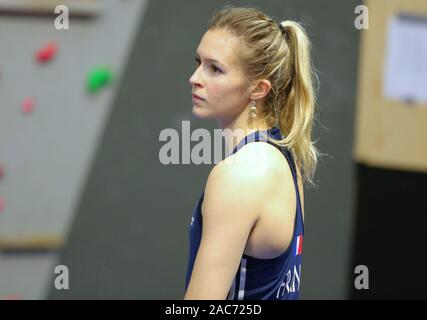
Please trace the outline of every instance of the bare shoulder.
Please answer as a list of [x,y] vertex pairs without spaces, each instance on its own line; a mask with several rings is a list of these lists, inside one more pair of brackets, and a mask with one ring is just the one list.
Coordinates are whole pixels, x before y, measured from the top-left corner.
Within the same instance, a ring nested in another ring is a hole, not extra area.
[[246,207],[259,208],[267,195],[277,187],[277,183],[280,183],[289,173],[283,165],[283,155],[275,147],[263,142],[259,143],[256,142],[247,144],[236,153],[223,160],[214,167],[209,175],[205,192],[206,195],[212,194],[221,195],[222,197],[233,198],[238,203]]
[[220,162],[214,167],[213,171],[217,172],[221,172],[232,175],[234,178],[238,178],[260,179],[267,180],[272,178],[274,173],[283,168],[279,165],[283,162],[283,156],[279,150],[273,146],[265,142],[252,142],[242,147],[239,151]]
[[266,142],[254,142],[246,145],[235,154],[237,164],[244,164],[239,166],[248,170],[255,171],[266,176],[264,177],[269,180],[269,184],[275,181],[279,181],[278,178],[282,179],[291,176],[290,168],[283,154],[274,146]]
[[[294,193],[293,188],[283,188],[284,185],[293,184],[292,172],[288,162],[282,153],[274,146],[265,142],[254,142],[248,144],[243,147],[235,154],[230,157],[230,161],[231,165],[227,165],[227,162],[220,162],[217,171],[223,171],[219,167],[228,168],[230,176],[237,182],[243,182],[254,189],[252,191],[262,197],[255,197],[262,200],[268,199],[276,194],[276,188],[282,188]],[[304,217],[304,199],[303,180],[299,168],[296,168],[298,186],[302,207]],[[266,194],[260,194],[260,190],[268,191]]]
[[229,164],[235,165],[233,169],[247,170],[258,169],[258,172],[265,174],[271,173],[277,170],[283,169],[283,155],[277,148],[266,142],[252,142],[254,143],[249,143],[244,146],[236,153],[225,159],[218,164],[218,167],[222,166],[226,166]]

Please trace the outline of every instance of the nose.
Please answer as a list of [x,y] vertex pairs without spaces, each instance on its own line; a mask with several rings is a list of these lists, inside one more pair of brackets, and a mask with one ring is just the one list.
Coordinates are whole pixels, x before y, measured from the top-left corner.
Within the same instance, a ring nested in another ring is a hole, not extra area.
[[201,83],[200,82],[198,73],[199,67],[194,71],[194,73],[192,75],[189,79],[189,83],[194,87],[197,85],[201,86]]

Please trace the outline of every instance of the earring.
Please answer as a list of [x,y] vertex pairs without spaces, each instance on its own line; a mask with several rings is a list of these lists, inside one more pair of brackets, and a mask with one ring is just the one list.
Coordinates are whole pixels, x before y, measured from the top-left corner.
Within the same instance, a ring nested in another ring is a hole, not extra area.
[[249,109],[249,116],[252,118],[256,117],[257,113],[256,105],[256,101],[251,101],[251,105]]

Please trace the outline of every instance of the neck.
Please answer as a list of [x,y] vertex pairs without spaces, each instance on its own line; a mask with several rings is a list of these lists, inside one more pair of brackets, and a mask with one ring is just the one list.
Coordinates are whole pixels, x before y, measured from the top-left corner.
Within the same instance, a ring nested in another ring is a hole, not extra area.
[[232,151],[238,144],[242,140],[248,135],[256,131],[266,130],[269,128],[265,122],[259,119],[261,118],[258,114],[254,119],[250,119],[247,111],[240,113],[240,115],[232,119],[218,119],[217,122],[219,128],[223,130],[223,134],[226,150]]

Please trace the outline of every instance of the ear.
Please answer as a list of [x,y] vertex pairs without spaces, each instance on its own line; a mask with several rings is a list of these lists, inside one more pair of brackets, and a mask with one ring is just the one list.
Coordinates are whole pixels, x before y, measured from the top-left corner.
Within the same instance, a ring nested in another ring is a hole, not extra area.
[[261,99],[266,96],[269,92],[271,88],[271,84],[269,80],[263,79],[259,80],[256,80],[255,84],[252,87],[252,91],[251,96],[250,96],[252,100],[257,100]]

